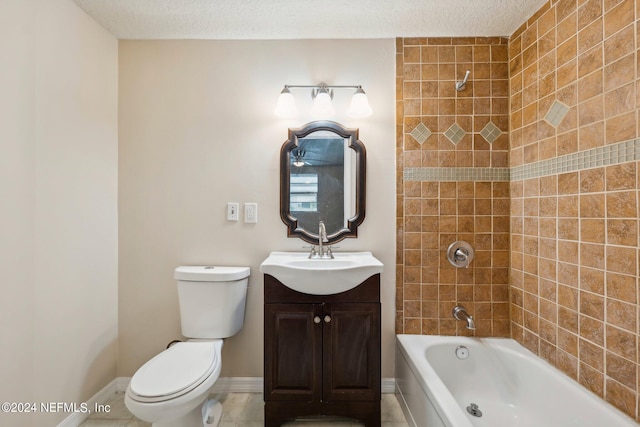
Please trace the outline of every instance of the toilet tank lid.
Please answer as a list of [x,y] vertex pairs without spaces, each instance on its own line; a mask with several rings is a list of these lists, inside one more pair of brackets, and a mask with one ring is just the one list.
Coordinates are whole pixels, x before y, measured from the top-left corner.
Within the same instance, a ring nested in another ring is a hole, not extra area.
[[175,269],[174,278],[178,280],[187,281],[201,281],[205,282],[228,281],[240,280],[250,276],[250,267],[218,266],[180,266]]

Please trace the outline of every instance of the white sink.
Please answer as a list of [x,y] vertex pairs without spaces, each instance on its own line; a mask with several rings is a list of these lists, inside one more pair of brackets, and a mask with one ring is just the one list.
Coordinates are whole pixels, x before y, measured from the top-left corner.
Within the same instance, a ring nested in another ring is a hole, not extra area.
[[299,292],[316,295],[326,295],[340,293],[354,288],[371,276],[383,271],[383,264],[369,252],[346,252],[334,253],[334,258],[308,258],[309,254],[301,252],[272,252],[260,266],[260,272],[273,276],[286,286]]

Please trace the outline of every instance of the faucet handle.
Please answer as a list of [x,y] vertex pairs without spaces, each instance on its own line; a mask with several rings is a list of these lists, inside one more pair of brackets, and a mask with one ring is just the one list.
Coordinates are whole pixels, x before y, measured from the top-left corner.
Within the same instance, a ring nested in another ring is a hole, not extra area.
[[307,249],[311,248],[310,249],[309,257],[307,258],[312,258],[317,256],[317,252],[314,244],[310,246],[303,246],[303,248]]
[[[334,256],[332,252],[332,246],[330,245],[329,244],[326,253],[326,254],[330,259],[334,259]],[[334,247],[337,248],[339,247]]]

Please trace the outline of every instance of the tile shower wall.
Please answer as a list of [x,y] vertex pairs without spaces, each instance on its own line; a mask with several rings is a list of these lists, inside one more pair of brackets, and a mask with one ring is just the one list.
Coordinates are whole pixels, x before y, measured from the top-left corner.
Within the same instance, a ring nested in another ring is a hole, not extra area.
[[[397,314],[396,329],[398,333],[459,335],[469,334],[462,323],[453,319],[450,311],[458,303],[463,305],[475,316],[478,336],[510,336],[509,305],[509,155],[508,40],[503,38],[405,38],[397,40],[397,208]],[[469,269],[459,269],[451,266],[445,256],[447,247],[456,240],[465,240],[475,248],[475,257]],[[472,73],[464,91],[456,92],[455,83],[463,78],[467,69]]]
[[638,181],[640,150],[638,135],[639,98],[637,19],[640,5],[634,0],[563,0],[549,2],[513,34],[509,41],[511,149],[511,316],[513,337],[595,393],[638,420],[638,392]]

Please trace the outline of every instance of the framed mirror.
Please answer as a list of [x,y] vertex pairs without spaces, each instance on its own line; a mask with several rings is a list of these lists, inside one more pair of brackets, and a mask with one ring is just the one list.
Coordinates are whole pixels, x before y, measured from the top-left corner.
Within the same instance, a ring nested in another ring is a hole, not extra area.
[[358,137],[358,129],[350,129],[331,121],[315,121],[298,128],[289,129],[288,138],[281,148],[280,161],[280,211],[282,220],[287,226],[287,237],[298,237],[309,243],[317,244],[319,236],[319,222],[324,221],[329,245],[349,237],[357,237],[357,227],[364,221],[365,213],[366,149]]

